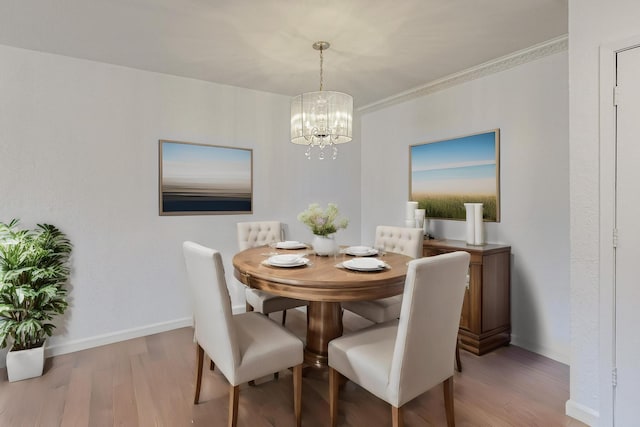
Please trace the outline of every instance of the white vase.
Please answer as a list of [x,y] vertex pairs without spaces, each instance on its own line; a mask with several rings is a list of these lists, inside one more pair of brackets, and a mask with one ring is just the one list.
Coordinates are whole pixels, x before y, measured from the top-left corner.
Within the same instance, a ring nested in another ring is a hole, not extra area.
[[466,211],[466,236],[467,236],[466,240],[467,244],[474,245],[475,243],[475,203],[464,203]]
[[35,377],[41,376],[43,372],[44,360],[44,349],[45,345],[44,344],[40,347],[31,349],[16,351],[12,351],[12,349],[7,353],[6,360],[8,378],[9,382],[13,382]]
[[316,254],[322,256],[327,256],[335,254],[337,252],[338,246],[333,236],[324,236],[314,235],[312,243],[313,249]]

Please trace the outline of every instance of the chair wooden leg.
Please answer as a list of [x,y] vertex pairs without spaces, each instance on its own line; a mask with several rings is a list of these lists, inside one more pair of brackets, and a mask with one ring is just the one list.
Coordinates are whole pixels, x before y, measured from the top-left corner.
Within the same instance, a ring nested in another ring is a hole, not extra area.
[[229,385],[229,412],[228,427],[236,427],[237,422],[238,404],[239,390],[239,386],[235,386]]
[[287,311],[288,310],[283,310],[282,313],[282,326],[285,326]]
[[460,372],[462,372],[462,368],[460,356],[459,341],[460,340],[456,340],[455,355],[457,371]]
[[196,341],[195,345],[196,351],[196,372],[195,385],[194,404],[198,404],[201,385],[202,375],[204,354],[204,350]]
[[348,379],[348,378],[342,375],[340,375],[339,378],[339,386],[338,386],[340,390],[344,390],[349,380]]
[[404,423],[403,418],[403,411],[402,407],[396,407],[392,405],[391,404],[392,414],[392,426],[395,427],[403,427]]
[[[248,381],[249,386],[254,387],[256,386],[255,380],[252,380]],[[279,372],[275,372],[273,375],[275,381],[279,380]]]
[[336,370],[330,367],[329,370],[329,386],[330,420],[330,427],[337,427],[338,410],[339,390],[340,380],[341,374]]
[[210,369],[211,371],[215,370],[215,364],[212,359],[211,361],[210,359]]
[[302,364],[293,367],[293,379],[294,401],[294,412],[296,419],[296,426],[299,427],[301,426],[301,414],[302,406],[301,402],[302,396]]
[[443,383],[444,400],[446,413],[447,425],[449,427],[455,427],[454,408],[453,383],[453,376],[445,380]]

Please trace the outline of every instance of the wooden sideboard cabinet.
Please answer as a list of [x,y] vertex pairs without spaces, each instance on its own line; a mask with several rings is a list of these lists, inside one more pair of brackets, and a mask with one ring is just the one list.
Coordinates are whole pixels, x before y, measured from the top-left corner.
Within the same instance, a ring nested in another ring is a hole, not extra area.
[[495,244],[488,244],[480,246],[467,245],[465,241],[453,240],[425,240],[423,246],[423,256],[431,256],[460,250],[470,253],[469,282],[465,293],[460,322],[459,335],[460,347],[477,355],[481,355],[510,342],[511,325],[510,320],[510,246]]

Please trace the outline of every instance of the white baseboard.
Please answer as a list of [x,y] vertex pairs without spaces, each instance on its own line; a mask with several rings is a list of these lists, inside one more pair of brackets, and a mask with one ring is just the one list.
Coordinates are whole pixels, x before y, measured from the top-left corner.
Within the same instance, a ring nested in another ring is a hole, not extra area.
[[[115,332],[96,336],[84,339],[61,343],[49,346],[45,350],[45,357],[50,357],[83,350],[126,340],[168,331],[184,327],[192,326],[193,322],[192,317],[185,317],[187,318],[178,319]],[[238,305],[231,307],[234,314],[244,313],[246,307],[243,305]]]
[[570,364],[570,358],[568,354],[557,349],[551,348],[535,343],[525,340],[521,340],[517,335],[513,334],[511,336],[511,344],[541,355],[561,363],[568,365]]
[[567,400],[565,407],[566,415],[576,419],[588,425],[593,427],[598,426],[599,420],[599,412],[596,411],[588,407],[575,402],[571,400]]
[[65,342],[49,346],[45,349],[45,357],[50,357],[74,352],[126,340],[145,336],[167,331],[184,327],[192,326],[193,321],[191,316],[186,318],[178,319],[124,330],[83,339]]
[[[73,341],[63,342],[48,346],[45,350],[45,357],[50,357],[74,352],[118,342],[172,330],[184,327],[192,326],[193,322],[192,317],[185,317],[187,318],[178,319],[120,331],[110,333]],[[231,308],[234,314],[244,313],[246,310],[246,305],[236,305]],[[5,368],[5,359],[6,349],[0,352],[0,368]]]

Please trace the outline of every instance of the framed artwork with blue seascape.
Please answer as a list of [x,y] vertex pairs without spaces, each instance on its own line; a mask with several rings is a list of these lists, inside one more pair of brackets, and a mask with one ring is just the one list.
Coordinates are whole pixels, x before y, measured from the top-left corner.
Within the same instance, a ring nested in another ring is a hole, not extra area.
[[252,150],[248,149],[164,140],[159,140],[159,215],[235,214],[252,214]]
[[495,129],[490,131],[451,139],[410,146],[410,183],[409,194],[410,200],[418,202],[419,208],[424,209],[426,218],[464,220],[466,216],[465,203],[483,203],[483,217],[485,221],[500,222],[500,180],[499,155],[500,129]]

